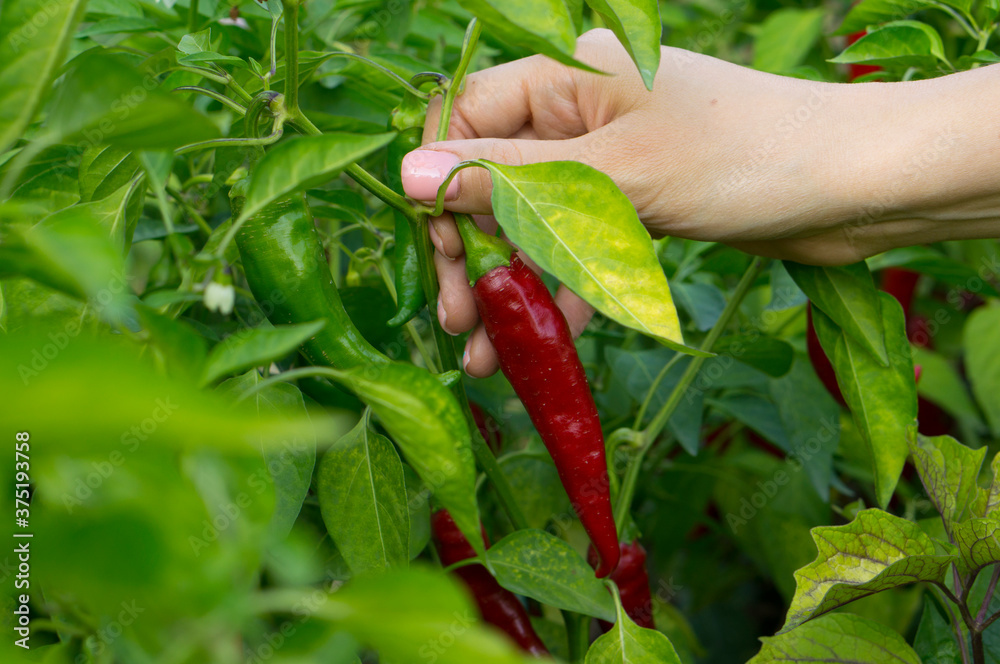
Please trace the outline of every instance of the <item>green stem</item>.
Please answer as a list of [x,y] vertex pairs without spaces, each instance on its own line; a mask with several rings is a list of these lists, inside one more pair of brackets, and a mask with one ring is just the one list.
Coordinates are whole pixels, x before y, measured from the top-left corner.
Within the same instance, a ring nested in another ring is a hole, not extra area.
[[585,659],[589,644],[589,626],[590,620],[589,616],[569,611],[563,609],[562,613],[566,630],[569,649],[569,661],[573,664],[582,663]]
[[211,98],[227,106],[241,115],[246,115],[246,108],[237,102],[213,90],[197,86],[181,86],[173,89],[173,92],[184,91],[194,92]]
[[285,82],[285,105],[293,119],[297,119],[299,114],[298,88],[298,18],[299,0],[282,0],[285,29],[285,59],[286,63]]
[[[405,79],[391,70],[361,55],[349,52],[336,51],[322,54],[329,58],[342,57],[359,61],[390,78],[400,86],[415,96],[423,100],[429,99],[430,95],[422,91]],[[336,75],[334,72],[328,75]]]
[[167,193],[186,211],[188,215],[199,227],[206,237],[210,236],[213,230],[203,217],[185,200],[181,193],[167,186]]
[[[619,528],[623,528],[630,509],[643,459],[676,409],[687,390],[696,377],[707,357],[697,356],[692,358],[685,372],[667,400],[642,433],[643,441],[642,445],[630,461],[622,484],[622,488],[615,510],[615,518]],[[760,258],[754,258],[741,279],[722,314],[710,331],[702,345],[701,350],[710,352],[716,340],[720,337],[764,267],[765,261]]]
[[450,119],[455,99],[464,86],[465,75],[473,57],[482,28],[477,19],[473,18],[468,25],[463,43],[460,62],[453,76],[443,101],[441,116],[436,139],[438,141],[446,141],[450,124]]
[[188,30],[191,34],[197,31],[199,23],[199,0],[190,0],[188,23]]
[[275,128],[270,135],[260,138],[226,138],[212,139],[195,143],[180,147],[175,150],[175,154],[179,155],[199,150],[220,147],[244,147],[269,145],[278,141],[282,137],[283,130],[279,123]]
[[508,243],[500,238],[489,235],[483,232],[469,216],[465,214],[455,213],[454,216],[465,248],[467,273],[470,285],[474,285],[478,280],[497,267],[510,265],[510,260],[513,253],[513,247]]
[[646,412],[648,409],[657,390],[669,371],[684,355],[678,352],[666,363],[656,377],[648,390],[637,414],[633,426],[633,430],[639,431]]

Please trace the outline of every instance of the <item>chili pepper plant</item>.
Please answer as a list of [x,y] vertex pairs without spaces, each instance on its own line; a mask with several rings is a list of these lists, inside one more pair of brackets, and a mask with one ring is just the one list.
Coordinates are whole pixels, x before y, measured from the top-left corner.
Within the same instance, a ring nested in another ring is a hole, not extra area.
[[[490,173],[497,234],[458,214],[477,306],[503,371],[474,380],[459,371],[464,338],[444,334],[435,312],[439,291],[427,225],[443,204],[410,200],[401,187],[402,158],[428,138],[448,139],[449,120],[468,73],[536,53],[576,68],[575,39],[589,29],[609,28],[627,50],[648,89],[662,68],[684,68],[692,51],[819,83],[914,80],[996,63],[996,1],[738,2],[623,0],[5,0],[0,7],[0,374],[3,516],[13,535],[1,556],[3,661],[119,663],[358,662],[755,662],[1000,662],[1000,542],[1000,320],[997,240],[963,241],[895,250],[850,266],[816,267],[752,257],[724,245],[648,235],[631,203],[607,175],[576,161],[512,166],[481,159],[456,166]],[[550,292],[562,282],[598,312],[575,341]],[[794,127],[816,110],[805,104],[784,119]],[[920,152],[907,167],[930,168],[935,154]],[[856,222],[871,223],[881,208],[874,200]]]

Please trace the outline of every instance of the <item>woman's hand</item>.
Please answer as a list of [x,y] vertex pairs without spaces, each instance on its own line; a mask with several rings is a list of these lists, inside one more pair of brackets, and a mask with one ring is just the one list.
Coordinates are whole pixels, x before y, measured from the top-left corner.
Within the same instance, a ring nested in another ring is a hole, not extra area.
[[[974,93],[999,86],[1000,67],[914,83],[846,85],[814,82],[762,73],[702,55],[666,47],[652,93],[646,90],[628,55],[610,31],[596,29],[579,38],[576,58],[610,75],[589,74],[538,55],[471,74],[456,101],[446,142],[429,143],[404,159],[402,177],[407,195],[430,202],[453,165],[477,157],[512,165],[561,160],[578,160],[608,174],[631,200],[651,234],[727,243],[752,253],[813,264],[846,264],[897,246],[995,233],[1000,199],[1000,175],[960,177],[984,172],[982,159],[999,160],[1000,94],[991,94],[993,129],[988,132],[991,148],[969,143],[968,129],[985,122]],[[441,289],[438,311],[444,329],[456,334],[473,329],[478,319],[464,268],[462,243],[450,214],[432,220],[431,231]],[[449,186],[445,209],[489,216],[491,181],[485,168],[463,169]],[[465,365],[471,376],[486,376],[497,370],[496,358],[480,325],[466,346]],[[584,328],[593,310],[563,287],[556,297],[576,335]],[[440,99],[429,108],[425,142],[436,136]],[[967,104],[942,105],[942,94]],[[487,216],[476,216],[482,226],[496,224]],[[970,218],[973,223],[955,224],[954,218]]]

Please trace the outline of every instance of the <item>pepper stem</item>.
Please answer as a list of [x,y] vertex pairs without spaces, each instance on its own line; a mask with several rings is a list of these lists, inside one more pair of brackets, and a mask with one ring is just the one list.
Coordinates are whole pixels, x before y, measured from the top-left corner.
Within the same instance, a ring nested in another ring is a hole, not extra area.
[[482,231],[468,215],[456,213],[455,217],[461,237],[465,246],[466,258],[466,269],[470,284],[474,286],[479,279],[496,267],[510,265],[510,259],[514,251],[512,246],[504,240],[490,235]]

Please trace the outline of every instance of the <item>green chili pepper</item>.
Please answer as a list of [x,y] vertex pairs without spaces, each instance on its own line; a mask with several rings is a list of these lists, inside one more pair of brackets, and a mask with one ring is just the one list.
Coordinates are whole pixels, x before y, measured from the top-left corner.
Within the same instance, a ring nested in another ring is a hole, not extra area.
[[[248,283],[255,298],[270,320],[276,324],[298,323],[323,319],[327,324],[315,336],[304,343],[301,350],[309,362],[315,365],[344,369],[371,364],[386,364],[391,360],[365,340],[347,314],[335,285],[309,209],[303,195],[296,195],[269,205],[246,221],[235,237]],[[242,209],[247,183],[246,178],[234,184],[230,194],[234,217],[238,217]]]
[[[395,285],[397,297],[397,312],[388,322],[388,326],[400,326],[412,319],[426,304],[426,298],[422,285],[417,251],[410,222],[403,214],[395,210]],[[400,132],[387,149],[387,182],[395,192],[402,194],[401,167],[403,158],[407,153],[420,147],[422,140],[422,128],[426,111],[422,101],[408,93],[399,107],[393,111],[389,128]]]

